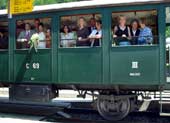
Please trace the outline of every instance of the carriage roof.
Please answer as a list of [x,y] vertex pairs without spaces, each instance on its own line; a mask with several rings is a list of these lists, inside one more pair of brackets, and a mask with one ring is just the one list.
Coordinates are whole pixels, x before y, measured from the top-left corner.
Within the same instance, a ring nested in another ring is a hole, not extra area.
[[[55,11],[60,10],[70,9],[89,8],[100,7],[109,6],[114,6],[129,5],[129,4],[132,5],[139,5],[149,3],[149,4],[160,3],[164,3],[169,2],[170,4],[170,1],[168,0],[123,0],[119,1],[109,0],[92,0],[90,1],[83,1],[75,2],[65,3],[53,4],[47,5],[35,6],[33,10],[33,12],[40,12],[40,11],[42,12],[57,10]],[[7,10],[0,10],[0,15],[4,15],[7,14]]]

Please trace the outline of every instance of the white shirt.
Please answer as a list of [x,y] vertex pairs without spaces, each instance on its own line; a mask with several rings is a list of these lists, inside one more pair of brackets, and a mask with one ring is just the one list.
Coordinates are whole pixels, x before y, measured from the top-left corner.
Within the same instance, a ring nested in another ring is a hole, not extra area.
[[135,35],[137,30],[132,30],[134,37]]
[[46,37],[44,32],[40,32],[38,33],[39,37],[40,42],[41,41],[45,41]]

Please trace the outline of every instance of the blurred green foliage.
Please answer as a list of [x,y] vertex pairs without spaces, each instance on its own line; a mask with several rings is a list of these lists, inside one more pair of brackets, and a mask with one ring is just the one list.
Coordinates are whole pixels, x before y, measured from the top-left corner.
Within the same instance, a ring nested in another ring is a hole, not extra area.
[[[82,1],[80,0],[35,0],[34,3],[34,5],[42,5],[51,4],[58,3],[69,2],[78,1]],[[7,6],[8,0],[0,0],[0,9],[5,9]]]
[[0,9],[5,9],[7,5],[7,0],[0,0]]
[[80,0],[35,0],[34,3],[36,5],[42,5],[51,4],[58,3],[69,2],[78,1],[82,1]]
[[166,29],[166,37],[170,37],[170,26],[167,26]]

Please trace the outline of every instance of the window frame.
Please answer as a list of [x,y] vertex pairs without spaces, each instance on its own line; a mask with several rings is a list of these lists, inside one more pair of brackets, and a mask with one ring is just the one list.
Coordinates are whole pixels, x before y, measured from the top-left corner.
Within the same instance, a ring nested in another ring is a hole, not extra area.
[[142,5],[130,6],[124,5],[126,6],[117,6],[109,8],[109,15],[111,15],[110,20],[110,25],[112,25],[112,13],[118,13],[132,11],[148,11],[155,10],[157,11],[157,15],[158,21],[157,19],[158,26],[157,24],[158,28],[157,26],[158,32],[158,44],[146,45],[137,45],[121,46],[112,46],[112,42],[113,38],[112,33],[112,28],[109,29],[110,33],[109,32],[110,36],[110,40],[109,44],[111,48],[119,48],[134,47],[148,47],[148,46],[152,47],[156,47],[160,46],[160,44],[161,36],[160,38],[161,33],[160,24],[159,26],[160,20],[159,18],[160,14],[160,6],[159,4],[155,4],[151,6],[150,4],[146,5]]
[[[61,23],[61,18],[67,16],[72,16],[83,15],[98,14],[101,16],[102,26],[103,28],[103,21],[104,23],[103,14],[104,14],[102,10],[101,12],[101,8],[98,8],[94,9],[91,8],[87,9],[74,10],[68,11],[63,11],[58,13],[58,21],[57,25],[58,25],[57,37],[58,35],[57,40],[58,40],[57,44],[57,48],[60,50],[70,50],[68,51],[73,50],[75,49],[76,52],[76,49],[84,49],[87,50],[85,49],[89,50],[98,49],[102,49],[104,33],[103,33],[104,31],[102,27],[102,37],[101,46],[93,47],[88,46],[72,47],[60,47],[60,39],[61,41],[60,36],[60,29],[61,25],[60,21]],[[78,10],[78,14],[77,12]]]
[[25,49],[20,48],[22,49],[17,49],[16,45],[17,39],[16,35],[17,25],[16,27],[17,21],[22,20],[33,20],[37,18],[39,19],[43,19],[46,18],[51,19],[51,26],[50,24],[51,30],[51,38],[52,36],[51,43],[51,48],[45,48],[37,49],[41,51],[42,50],[51,50],[53,46],[53,33],[52,33],[54,29],[53,25],[54,13],[44,13],[42,12],[41,14],[33,13],[26,14],[20,15],[16,15],[14,18],[14,25],[15,23],[14,28],[15,28],[14,32],[13,32],[15,36],[14,37],[14,43],[13,48],[14,46],[14,51],[29,51],[29,48],[23,48]]

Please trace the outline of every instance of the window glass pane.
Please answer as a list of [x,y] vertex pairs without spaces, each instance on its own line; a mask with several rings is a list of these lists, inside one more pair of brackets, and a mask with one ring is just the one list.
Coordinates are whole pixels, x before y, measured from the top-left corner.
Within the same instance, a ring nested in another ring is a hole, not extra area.
[[2,21],[4,22],[0,22],[0,49],[8,49],[8,22],[6,21]]
[[136,11],[120,12],[112,13],[112,33],[113,41],[112,46],[122,46],[139,45],[158,44],[158,35],[157,16],[157,12],[156,10],[153,10],[149,11]]
[[22,20],[18,20],[16,23],[16,48],[19,49],[26,49],[31,47],[32,46],[39,49],[50,48],[51,48],[51,19],[49,18],[40,18],[38,19],[34,19]]
[[101,46],[102,31],[102,27],[101,16],[100,14],[87,14],[83,15],[66,16],[62,16],[60,19],[60,41],[59,46],[63,48],[78,47],[97,47]]
[[167,78],[167,82],[170,82],[170,7],[167,7],[166,10],[166,31],[165,29],[166,33],[165,31],[166,36],[165,34],[166,38],[166,66],[167,70],[166,68],[167,72],[166,71]]

